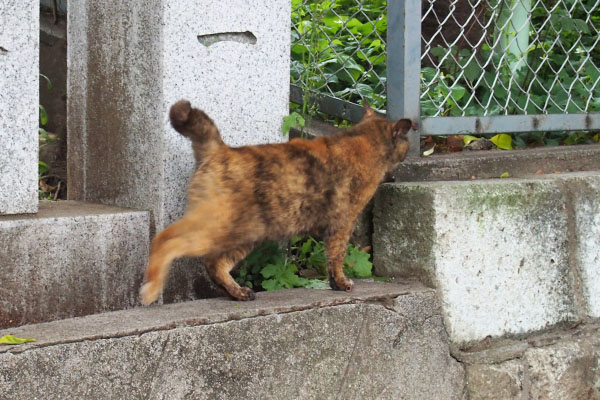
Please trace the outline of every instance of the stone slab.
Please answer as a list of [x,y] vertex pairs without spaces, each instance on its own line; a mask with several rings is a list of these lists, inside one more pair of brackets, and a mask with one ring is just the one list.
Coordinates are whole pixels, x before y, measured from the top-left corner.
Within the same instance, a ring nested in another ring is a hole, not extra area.
[[27,337],[36,337],[39,341],[16,347],[0,347],[0,392],[13,399],[50,398],[109,398],[230,399],[234,398],[353,399],[458,399],[465,398],[464,368],[449,355],[447,340],[435,294],[422,286],[358,282],[353,293],[299,289],[257,294],[257,301],[240,304],[223,298],[137,309],[16,328],[10,333]]
[[[153,230],[159,231],[181,216],[185,208],[186,188],[194,166],[190,142],[169,126],[168,110],[175,101],[185,98],[208,113],[220,128],[226,142],[232,145],[253,144],[283,140],[280,130],[283,116],[288,114],[289,89],[290,1],[286,0],[264,2],[259,0],[211,1],[153,1],[133,4],[124,1],[86,0],[69,3],[68,26],[69,55],[68,53],[69,199],[88,200],[151,211]],[[204,35],[216,35],[218,42],[208,45],[202,44],[198,38]],[[249,34],[255,40],[246,40]],[[217,36],[232,32],[229,36]]]
[[7,214],[36,213],[38,206],[38,136],[39,100],[38,84],[39,78],[39,1],[3,0],[0,4],[0,72],[0,136],[0,215]]
[[459,344],[507,335],[521,335],[562,323],[570,323],[595,315],[596,300],[600,294],[598,287],[597,262],[600,243],[594,239],[599,228],[597,206],[599,174],[594,173],[573,173],[538,178],[393,184],[383,185],[376,196],[374,214],[374,263],[377,273],[385,276],[416,277],[439,289],[451,339]]
[[600,337],[597,325],[589,325],[570,331],[561,331],[557,340],[550,344],[539,342],[534,338],[530,342],[527,349],[518,356],[508,360],[486,359],[486,355],[470,357],[479,361],[465,363],[470,399],[490,399],[507,400],[511,399],[562,400],[600,399]]
[[41,202],[39,212],[34,215],[0,217],[0,270],[1,274],[0,295],[0,327],[5,327],[72,317],[110,310],[129,308],[139,304],[138,293],[148,255],[149,239],[149,213],[109,206],[68,201],[64,202]]
[[592,171],[600,169],[600,144],[552,147],[545,147],[534,149],[507,151],[467,151],[423,157],[409,158],[399,165],[392,175],[396,182],[442,180],[468,180],[474,177],[478,179],[488,179],[499,178],[503,173],[507,173],[512,177],[524,178],[533,176],[540,172],[548,174],[583,171]]

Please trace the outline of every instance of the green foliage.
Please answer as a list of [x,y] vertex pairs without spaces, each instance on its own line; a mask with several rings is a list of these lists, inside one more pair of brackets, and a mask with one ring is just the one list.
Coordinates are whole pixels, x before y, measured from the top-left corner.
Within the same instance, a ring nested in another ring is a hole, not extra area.
[[[544,2],[537,2],[531,14],[530,47],[524,52],[528,65],[513,71],[510,66],[515,64],[516,58],[514,54],[493,49],[484,43],[475,54],[461,42],[447,48],[438,46],[430,50],[430,54],[439,64],[439,68],[423,67],[421,73],[421,93],[428,92],[421,100],[421,116],[475,116],[509,114],[565,113],[600,112],[600,48],[597,44],[597,33],[600,29],[600,9],[593,0],[563,0],[550,7]],[[385,38],[387,31],[387,2],[383,0],[365,2],[354,0],[324,1],[312,1],[292,0],[292,22],[298,31],[292,29],[291,80],[306,89],[336,96],[358,104],[364,99],[377,108],[384,109],[386,105],[386,43],[379,38]],[[512,136],[512,144],[501,143],[504,148],[598,142],[597,134],[584,132],[534,132]],[[317,113],[310,106],[310,101],[305,99],[302,109],[304,115]],[[515,32],[490,32],[490,44],[495,34],[511,35]],[[506,18],[506,12],[498,12],[496,18]],[[497,22],[492,21],[488,26],[498,26]]]
[[359,104],[364,98],[375,108],[385,107],[386,48],[385,43],[379,37],[386,38],[387,25],[386,0],[375,0],[364,2],[354,0],[316,1],[304,3],[300,0],[292,0],[292,22],[297,28],[297,32],[292,29],[291,68],[291,82],[302,82],[303,88],[334,95]]
[[287,116],[283,118],[282,128],[282,132],[283,136],[287,136],[291,129],[292,128],[298,126],[304,128],[305,124],[305,119],[298,113],[294,111]]
[[33,338],[19,338],[12,335],[5,335],[1,337],[0,338],[0,344],[16,345],[21,344],[28,342],[32,342],[36,340]]
[[[316,289],[328,289],[327,262],[324,243],[309,236],[304,239],[296,236],[291,239],[287,248],[283,248],[274,242],[265,242],[251,253],[242,264],[235,280],[240,284],[258,290],[263,289],[269,291],[287,288],[302,287]],[[344,263],[344,271],[349,278],[367,278],[372,277],[372,265],[369,254],[349,243]]]
[[372,264],[370,261],[370,254],[352,245],[348,245],[347,254],[344,261],[344,273],[350,278],[368,278],[372,276]]

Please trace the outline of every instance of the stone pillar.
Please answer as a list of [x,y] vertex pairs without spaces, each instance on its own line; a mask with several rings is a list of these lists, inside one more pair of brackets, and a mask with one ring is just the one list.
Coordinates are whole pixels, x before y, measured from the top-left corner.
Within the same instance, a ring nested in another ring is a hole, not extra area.
[[152,211],[154,228],[158,231],[181,216],[185,206],[185,189],[194,166],[190,143],[171,128],[168,119],[168,110],[175,101],[185,98],[208,113],[219,126],[226,142],[233,146],[282,140],[280,129],[282,117],[288,113],[289,82],[290,0],[263,1],[259,0],[206,1],[158,0],[132,2],[121,0],[80,0],[69,2],[68,38],[69,46],[68,62],[69,198],[99,202]]
[[38,138],[37,129],[38,125],[39,89],[39,1],[31,0],[1,0],[0,5],[0,214],[36,213],[38,209],[38,185],[37,181],[38,159]]

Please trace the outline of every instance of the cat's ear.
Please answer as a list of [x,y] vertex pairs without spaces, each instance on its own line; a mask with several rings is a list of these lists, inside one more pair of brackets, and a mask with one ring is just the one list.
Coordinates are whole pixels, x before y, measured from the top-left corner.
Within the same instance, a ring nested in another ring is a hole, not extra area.
[[392,131],[392,135],[395,139],[398,136],[405,136],[410,129],[416,126],[410,119],[401,119],[394,124]]
[[363,104],[363,106],[364,114],[362,119],[370,118],[376,115],[375,111],[370,107],[369,103],[365,100]]

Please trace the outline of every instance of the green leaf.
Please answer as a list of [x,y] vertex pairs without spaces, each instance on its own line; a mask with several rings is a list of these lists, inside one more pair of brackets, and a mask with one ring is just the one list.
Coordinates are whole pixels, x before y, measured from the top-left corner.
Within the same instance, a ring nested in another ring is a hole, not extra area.
[[290,115],[283,117],[282,132],[283,136],[286,136],[293,127],[299,126],[304,127],[305,125],[305,120],[300,114],[296,112],[292,112]]
[[47,84],[47,88],[48,90],[52,89],[52,84],[49,78],[45,75],[40,73],[39,76],[45,80]]
[[496,135],[490,139],[498,148],[502,149],[509,150],[513,149],[512,142],[512,138],[510,135],[506,134],[499,134],[497,135]]
[[21,344],[28,342],[32,342],[36,340],[37,339],[31,338],[19,338],[12,335],[5,335],[0,338],[0,344],[16,345]]
[[309,279],[307,283],[303,286],[306,288],[313,289],[317,289],[321,290],[326,289],[330,289],[330,286],[328,282],[329,281],[317,279]]
[[464,140],[464,144],[465,146],[470,144],[472,142],[476,140],[478,140],[478,138],[470,135],[464,135],[463,140]]
[[375,282],[376,281],[380,281],[389,282],[391,281],[391,278],[387,277],[382,277],[376,276],[378,277],[374,277]]
[[38,164],[39,176],[43,175],[49,172],[50,168],[49,167],[45,162],[41,161],[39,161]]
[[347,275],[350,277],[364,278],[372,276],[372,264],[369,260],[370,254],[363,251],[354,246],[349,246],[347,255],[344,262],[345,266],[344,269]]
[[277,275],[278,269],[277,265],[273,264],[268,264],[260,271],[261,275],[265,278],[269,278],[273,277]]
[[40,115],[40,121],[41,125],[46,125],[48,121],[48,116],[46,111],[44,107],[40,103],[39,107]]
[[426,157],[431,155],[431,153],[432,155],[435,149],[435,143],[434,146],[427,150],[422,153],[422,155]]

